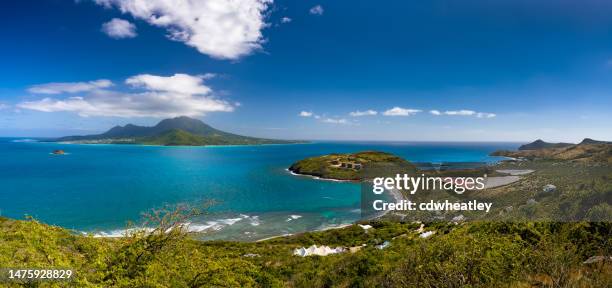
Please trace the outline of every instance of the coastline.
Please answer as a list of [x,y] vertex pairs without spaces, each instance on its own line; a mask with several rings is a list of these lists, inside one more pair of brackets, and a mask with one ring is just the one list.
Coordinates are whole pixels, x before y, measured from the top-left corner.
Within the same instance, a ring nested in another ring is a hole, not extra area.
[[355,180],[342,180],[330,178],[325,178],[323,177],[306,174],[302,174],[292,171],[288,168],[287,168],[284,170],[288,172],[292,175],[297,176],[307,177],[316,180],[330,181],[334,182],[347,183],[357,183],[361,181]]
[[[297,144],[317,144],[317,142],[293,143],[271,144],[264,144],[242,145],[220,145],[198,146],[174,146],[152,145],[130,144],[94,144],[73,143],[51,142],[39,141],[33,143],[39,143],[52,144],[49,146],[40,146],[39,150],[44,150],[48,148],[59,144],[64,145],[74,145],[78,145],[82,147],[99,147],[109,145],[113,145],[109,147],[117,147],[118,145],[122,145],[120,147],[131,146],[135,148],[126,150],[139,149],[135,147],[142,146],[160,147],[179,148],[188,148],[188,149],[196,147],[201,148],[220,148],[219,153],[223,153],[224,146],[225,147],[237,147],[236,149],[247,147],[260,146],[287,146]],[[351,216],[345,219],[346,221],[345,223],[352,220],[351,224],[344,224],[337,226],[327,227],[322,230],[337,229],[345,228],[350,225],[353,225],[362,221],[366,221],[379,218],[385,216],[386,213],[384,214],[373,215],[373,217],[369,219],[359,219],[358,210],[356,215],[356,217]],[[283,169],[287,170],[292,176],[305,176],[311,179],[318,180],[341,183],[345,182],[358,184],[360,182],[357,180],[344,180],[332,179],[310,175],[297,173],[293,172],[286,168]],[[123,237],[122,232],[117,230],[118,231],[103,231],[107,235],[101,235],[102,233],[95,233],[100,231],[95,231],[92,233],[84,232],[87,234],[93,234],[99,237],[106,237],[110,238]],[[389,191],[390,194],[384,196],[394,197],[393,198],[396,202],[404,199],[404,195],[399,191]],[[318,231],[320,231],[321,229],[312,226],[307,229],[299,233]],[[275,232],[281,232],[274,236],[269,237],[281,237],[291,235],[283,234],[282,231],[273,231]],[[257,241],[263,241],[267,238],[256,240],[252,239],[248,240],[243,240],[248,242]],[[284,168],[281,166],[275,169],[277,169],[275,173],[282,174],[279,170]],[[296,146],[296,148],[291,148],[294,150],[301,150],[300,146]],[[260,150],[258,148],[248,149],[254,151]],[[278,162],[284,165],[284,160]],[[356,149],[352,145],[349,149]],[[143,149],[143,151],[150,151],[150,149]],[[344,186],[347,187],[353,187],[355,186],[349,185]],[[313,149],[317,148],[319,146],[315,146]],[[26,142],[32,143],[32,141],[28,141]],[[195,150],[203,151],[199,149],[195,149]],[[267,235],[272,235],[273,232],[269,234]],[[304,182],[308,181],[298,180]],[[193,231],[192,231],[192,233],[198,233]],[[74,149],[78,149],[74,146]],[[84,154],[83,152],[78,154]],[[318,224],[324,224],[324,220],[323,223]],[[226,150],[230,151],[231,149]],[[306,147],[302,147],[305,149]]]
[[265,146],[278,146],[304,144],[312,144],[315,142],[310,142],[282,143],[274,143],[252,144],[221,145],[157,145],[151,144],[111,143],[88,143],[66,142],[35,141],[27,143],[43,143],[52,144],[73,145],[96,146],[117,146],[140,147],[155,147],[178,148],[219,148],[242,147]]

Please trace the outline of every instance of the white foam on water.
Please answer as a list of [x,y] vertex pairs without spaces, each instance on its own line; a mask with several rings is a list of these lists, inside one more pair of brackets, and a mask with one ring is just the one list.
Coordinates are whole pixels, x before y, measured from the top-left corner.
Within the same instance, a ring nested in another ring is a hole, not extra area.
[[315,231],[323,231],[335,229],[339,229],[351,226],[353,224],[351,223],[345,223],[341,224],[324,224],[318,227]]
[[259,218],[259,216],[252,216],[250,219],[250,225],[254,226],[258,226],[262,223],[261,222]]
[[351,180],[341,180],[335,179],[323,178],[316,176],[309,175],[303,174],[299,174],[287,169],[284,170],[288,172],[292,175],[297,176],[308,177],[317,180],[329,181],[336,182],[355,182]]
[[208,221],[204,223],[186,223],[187,231],[190,232],[194,233],[206,231],[208,230],[212,230],[217,231],[222,229],[223,227],[224,226],[215,221]]
[[252,216],[244,214],[240,214],[239,217],[218,219],[214,220],[207,221],[203,223],[194,223],[190,222],[186,223],[187,231],[196,233],[198,232],[211,231],[219,231],[229,226],[231,226],[239,222],[244,220],[248,220],[250,225],[255,226],[260,225],[261,221],[259,220],[259,216]]
[[303,217],[300,215],[289,215],[289,219],[288,217],[286,221],[287,222],[301,218]]
[[234,224],[239,221],[243,220],[245,218],[227,218],[229,219],[225,219],[217,220],[220,222],[226,225],[230,226]]
[[87,235],[91,234],[93,237],[98,238],[112,238],[123,237],[128,236],[134,233],[143,231],[148,233],[154,230],[153,228],[146,227],[144,228],[136,228],[122,229],[118,229],[107,231],[96,232],[96,233],[81,232],[82,234]]

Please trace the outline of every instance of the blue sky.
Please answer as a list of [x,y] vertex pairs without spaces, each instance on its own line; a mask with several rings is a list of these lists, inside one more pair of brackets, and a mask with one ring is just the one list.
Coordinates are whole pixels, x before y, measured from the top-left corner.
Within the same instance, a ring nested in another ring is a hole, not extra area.
[[585,137],[612,140],[610,108],[612,101],[612,4],[601,1],[427,1],[321,1],[211,0],[171,5],[163,0],[152,0],[143,6],[134,0],[56,1],[4,1],[0,6],[0,60],[0,136],[58,136],[101,132],[117,124],[153,125],[162,118],[188,114],[223,130],[254,136],[294,139],[487,141],[529,141],[541,138],[550,141],[578,141]]

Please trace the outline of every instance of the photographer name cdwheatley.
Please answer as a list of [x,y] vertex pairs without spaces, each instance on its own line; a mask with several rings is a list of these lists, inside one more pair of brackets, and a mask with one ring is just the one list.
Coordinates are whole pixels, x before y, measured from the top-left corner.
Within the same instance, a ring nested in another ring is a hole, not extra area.
[[432,200],[428,202],[415,202],[408,200],[402,200],[398,202],[386,202],[382,200],[374,200],[372,204],[373,209],[377,211],[413,211],[417,210],[424,211],[484,211],[488,213],[493,204],[489,202],[478,202],[476,199],[468,202],[453,202],[446,200],[443,202]]

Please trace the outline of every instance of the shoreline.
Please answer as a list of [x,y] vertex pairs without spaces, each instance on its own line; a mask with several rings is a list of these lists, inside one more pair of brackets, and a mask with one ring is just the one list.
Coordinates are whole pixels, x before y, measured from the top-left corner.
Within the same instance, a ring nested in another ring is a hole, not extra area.
[[308,144],[313,144],[313,142],[307,142],[285,143],[275,143],[253,144],[246,144],[224,145],[157,145],[151,144],[111,143],[86,143],[64,142],[48,142],[36,141],[27,143],[44,143],[51,144],[74,145],[101,146],[117,146],[140,147],[156,147],[179,148],[207,148],[242,147],[265,146],[278,146],[285,145]]
[[[33,143],[44,144],[69,145],[92,146],[115,146],[138,147],[157,147],[180,148],[205,148],[228,147],[241,147],[264,146],[282,146],[286,145],[307,144],[316,144],[316,141],[298,140],[294,143],[273,143],[251,144],[239,144],[207,145],[160,145],[150,144],[128,143],[83,143],[68,141],[58,141],[44,140],[33,138],[9,138],[11,137],[5,139],[12,139],[12,143]],[[24,140],[26,141],[19,141]]]
[[[85,236],[90,236],[94,238],[99,238],[118,239],[122,238],[129,237],[131,233],[145,232],[145,233],[149,232],[154,229],[150,227],[136,227],[138,228],[117,229],[106,232],[102,231],[98,232],[90,232],[76,230],[72,230],[75,234]],[[293,233],[288,233],[276,235],[269,236],[261,239],[252,240],[248,241],[232,240],[222,240],[220,241],[236,242],[252,243],[261,242],[277,238],[287,237],[303,233],[314,232],[318,232],[339,229],[345,228],[357,224],[359,220],[349,223],[339,224],[321,228]],[[203,232],[201,231],[190,231],[187,225],[187,234],[197,235]],[[195,239],[193,240],[205,242],[210,241],[218,241],[220,240],[205,240]]]
[[285,171],[286,171],[292,175],[295,176],[307,177],[315,180],[319,180],[336,182],[343,183],[358,183],[361,181],[357,180],[343,180],[330,178],[326,178],[318,176],[313,175],[296,173],[297,172],[292,171],[288,168],[286,168]]

